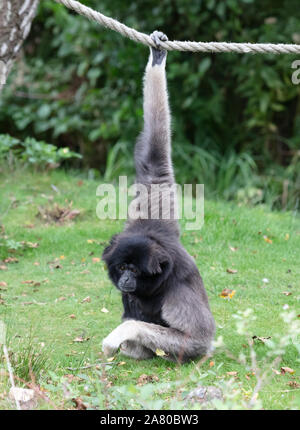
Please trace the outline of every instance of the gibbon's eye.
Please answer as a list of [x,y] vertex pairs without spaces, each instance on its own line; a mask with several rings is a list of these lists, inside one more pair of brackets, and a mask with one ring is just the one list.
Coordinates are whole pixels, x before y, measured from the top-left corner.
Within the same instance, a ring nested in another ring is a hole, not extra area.
[[119,267],[120,271],[125,271],[126,270],[126,266],[124,265],[122,265]]

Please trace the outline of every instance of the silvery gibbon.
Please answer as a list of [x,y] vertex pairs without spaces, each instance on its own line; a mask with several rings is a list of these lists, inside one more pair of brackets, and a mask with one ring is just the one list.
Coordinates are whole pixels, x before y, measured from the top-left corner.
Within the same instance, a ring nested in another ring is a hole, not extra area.
[[[103,259],[107,266],[110,279],[121,292],[124,310],[122,323],[105,338],[102,345],[105,355],[113,355],[119,348],[123,354],[136,359],[153,358],[159,349],[165,359],[182,362],[210,353],[212,341],[215,333],[215,323],[210,309],[206,292],[200,275],[194,260],[181,245],[179,227],[177,218],[164,219],[161,215],[162,196],[160,196],[155,208],[151,207],[151,217],[128,218],[123,232],[112,237],[109,245],[103,252]],[[150,54],[145,73],[143,94],[144,126],[135,146],[136,183],[142,184],[149,190],[153,184],[172,186],[175,182],[171,158],[171,145],[170,114],[165,69],[167,52],[160,47],[161,41],[168,40],[164,33],[156,31],[151,36],[157,47],[150,47]],[[176,198],[174,193],[172,203],[172,211],[176,204]]]

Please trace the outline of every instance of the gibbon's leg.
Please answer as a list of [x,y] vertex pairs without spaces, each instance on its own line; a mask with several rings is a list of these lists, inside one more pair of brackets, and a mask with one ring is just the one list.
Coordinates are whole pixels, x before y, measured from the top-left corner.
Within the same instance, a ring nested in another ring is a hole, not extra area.
[[136,176],[136,182],[144,184],[159,183],[174,183],[174,177],[171,159],[171,146],[170,115],[165,70],[167,51],[159,49],[160,41],[167,41],[167,36],[160,32],[156,31],[151,35],[158,48],[150,48],[150,54],[144,77],[144,100],[143,104],[144,114],[144,127],[142,132],[137,141],[135,152]]
[[150,323],[134,320],[127,320],[120,325],[105,338],[102,345],[104,354],[109,356],[114,354],[124,342],[131,341],[142,346],[155,354],[157,349],[164,351],[166,355],[163,358],[174,361],[185,361],[186,359],[205,355],[209,350],[210,344],[206,345],[201,339],[196,340],[174,328],[170,328]]
[[146,348],[140,344],[137,343],[133,341],[124,341],[120,346],[121,353],[129,357],[140,360],[143,359],[149,359],[154,357],[154,353],[151,350]]

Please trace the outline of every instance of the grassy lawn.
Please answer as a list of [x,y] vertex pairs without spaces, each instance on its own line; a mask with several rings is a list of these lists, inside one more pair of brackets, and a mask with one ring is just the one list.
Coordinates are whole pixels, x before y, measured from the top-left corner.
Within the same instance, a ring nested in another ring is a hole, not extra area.
[[[18,258],[18,263],[0,263],[7,270],[0,270],[1,295],[0,318],[7,324],[9,349],[13,352],[11,358],[17,376],[30,382],[29,360],[37,383],[51,401],[40,401],[39,408],[72,408],[76,406],[68,397],[62,381],[67,380],[70,397],[90,398],[97,407],[131,407],[131,399],[142,398],[138,405],[168,407],[169,403],[159,404],[154,401],[162,399],[167,402],[172,398],[181,399],[185,392],[197,385],[231,384],[242,402],[251,398],[257,379],[250,364],[243,364],[234,359],[242,352],[247,358],[250,349],[245,336],[237,333],[234,315],[240,310],[253,309],[256,320],[250,323],[250,336],[275,339],[277,335],[284,335],[287,328],[280,316],[284,306],[300,315],[300,219],[293,213],[271,213],[263,208],[238,207],[234,204],[205,201],[205,226],[198,232],[183,232],[182,240],[186,248],[195,258],[203,278],[217,325],[217,337],[222,335],[228,352],[216,350],[214,356],[200,365],[194,362],[180,366],[169,363],[158,357],[150,361],[137,362],[118,353],[104,371],[97,363],[108,360],[101,355],[101,339],[120,323],[122,308],[120,295],[110,282],[101,259],[102,250],[111,236],[122,229],[123,221],[100,221],[96,216],[96,188],[99,182],[58,171],[50,173],[36,174],[25,172],[14,174],[0,174],[0,219],[5,228],[5,234],[16,241],[26,241],[39,245],[11,255]],[[274,371],[270,370],[268,379],[259,392],[258,397],[265,409],[289,409],[300,405],[300,381],[299,358],[295,347],[289,344]],[[56,203],[65,207],[70,200],[81,213],[73,220],[61,225],[48,223],[37,217],[38,207]],[[0,354],[0,408],[13,408],[7,399],[9,384],[4,369],[6,365]],[[258,367],[264,368],[268,346],[261,341],[255,339],[253,347],[257,354]],[[230,300],[219,296],[225,287],[236,291]],[[164,387],[164,383],[181,380],[181,385]],[[281,366],[291,368],[295,373],[280,371]],[[155,391],[156,385],[161,390],[160,394]]]

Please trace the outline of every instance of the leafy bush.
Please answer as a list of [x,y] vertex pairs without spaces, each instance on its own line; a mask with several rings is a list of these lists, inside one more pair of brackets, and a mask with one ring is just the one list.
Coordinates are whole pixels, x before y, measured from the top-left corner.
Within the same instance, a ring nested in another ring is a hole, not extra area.
[[8,135],[0,135],[0,161],[7,161],[11,165],[14,160],[19,160],[27,165],[31,165],[41,169],[50,166],[54,167],[58,166],[60,162],[72,158],[81,158],[81,155],[72,151],[67,147],[58,149],[56,146],[28,137],[23,142]]
[[[291,83],[292,65],[296,55],[280,55],[200,54],[169,52],[168,57],[168,78],[173,118],[174,155],[178,182],[190,182],[205,183],[208,193],[227,198],[234,198],[240,189],[258,188],[263,190],[262,201],[276,207],[295,208],[299,197],[299,180],[294,162],[300,143],[299,97],[300,87]],[[80,152],[83,156],[83,165],[100,170],[105,177],[110,179],[118,174],[132,172],[131,163],[134,142],[142,124],[142,77],[148,50],[143,46],[130,41],[49,0],[42,1],[30,34],[24,45],[25,56],[20,59],[0,102],[0,128],[24,140],[28,135]],[[255,0],[240,0],[192,2],[188,0],[151,0],[127,3],[121,1],[93,0],[86,2],[82,2],[141,31],[150,33],[157,28],[166,32],[170,39],[186,40],[291,43],[300,43],[300,16],[297,0],[267,0],[262,3]],[[283,199],[285,180],[289,181],[287,200]]]
[[[43,347],[35,345],[33,337],[31,332],[26,338],[18,339],[13,346],[9,348],[9,352],[11,363],[18,380],[19,378],[21,382],[33,382],[32,379],[38,380],[40,376],[43,372],[45,373],[49,364],[49,359],[46,351],[41,348]],[[19,379],[17,384],[20,384]],[[17,352],[14,352],[16,348]]]
[[0,260],[2,260],[5,262],[6,259],[11,260],[15,260],[15,258],[14,257],[10,257],[10,255],[15,254],[21,251],[37,247],[37,244],[35,243],[23,241],[18,241],[13,238],[12,237],[5,234],[5,230],[3,225],[2,225],[0,220]]

